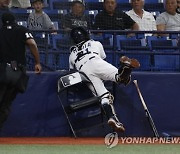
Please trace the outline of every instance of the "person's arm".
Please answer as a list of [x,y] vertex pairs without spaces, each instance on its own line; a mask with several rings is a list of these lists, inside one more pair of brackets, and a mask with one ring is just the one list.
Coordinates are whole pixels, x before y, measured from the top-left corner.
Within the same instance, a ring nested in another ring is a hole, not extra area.
[[166,24],[161,24],[157,25],[157,30],[160,31],[165,31],[166,26],[164,25]]
[[[132,26],[131,30],[138,31],[139,29],[139,25],[136,23],[135,22]],[[131,37],[135,36],[135,33],[129,33],[128,32],[127,37]]]
[[33,19],[33,15],[34,14],[30,13],[27,20],[27,28],[29,29],[33,29],[33,25],[35,24],[32,23]]
[[[156,19],[157,29],[157,31],[165,31],[166,29],[166,20],[167,22],[166,17],[164,14],[160,14]],[[157,34],[160,36],[167,36],[167,34]]]
[[53,31],[56,30],[53,23],[50,18],[45,12],[43,15],[44,21],[43,25],[44,24],[43,28],[44,26],[44,29],[53,30]]
[[134,30],[138,31],[139,29],[139,25],[136,23],[134,23],[132,27],[132,30]]
[[41,67],[39,55],[37,45],[35,41],[33,40],[35,39],[28,39],[27,38],[26,43],[30,50],[35,59],[35,73],[41,73],[42,67]]

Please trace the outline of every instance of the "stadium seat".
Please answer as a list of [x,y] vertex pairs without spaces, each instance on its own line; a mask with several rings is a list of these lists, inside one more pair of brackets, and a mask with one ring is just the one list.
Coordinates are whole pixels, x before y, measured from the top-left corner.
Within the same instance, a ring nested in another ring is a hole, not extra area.
[[56,30],[59,30],[59,23],[57,21],[53,21],[53,24]]
[[58,55],[56,57],[56,70],[69,70],[69,54],[70,54],[67,49],[66,51],[58,52]]
[[44,52],[48,51],[49,48],[53,48],[52,47],[50,43],[49,34],[48,33],[40,32],[33,31],[32,33],[36,42],[38,46],[38,48],[40,51],[44,51]]
[[85,10],[85,14],[88,16],[89,16],[91,22],[94,24],[95,20],[95,16],[98,14],[98,10]]
[[147,47],[144,39],[137,39],[136,36],[128,37],[125,35],[116,35],[116,43],[117,41],[116,45],[118,50],[121,51],[137,50],[148,50],[149,48]]
[[[75,137],[80,136],[82,132],[87,131],[95,127],[100,126],[104,124],[103,119],[103,112],[101,108],[100,101],[100,97],[94,96],[87,86],[87,84],[92,84],[85,74],[80,72],[72,72],[60,77],[58,80],[58,97],[65,114],[66,117],[70,128],[74,136]],[[68,104],[63,103],[62,97],[68,99],[64,102],[68,102]]]
[[117,0],[117,9],[119,9],[123,11],[128,11],[133,8],[132,7],[130,4],[130,0]]
[[53,45],[53,49],[60,52],[63,51],[69,51],[69,49],[71,45],[72,44],[70,39],[68,35],[69,34],[59,34],[55,35],[51,35],[52,45]]
[[155,54],[153,58],[154,60],[154,70],[163,71],[169,71],[178,70],[180,69],[179,56],[179,55],[175,53],[180,51],[179,50],[177,43],[177,40],[173,39],[167,39],[167,37],[161,37],[149,36],[148,38],[147,36],[147,41],[150,48],[153,53]]
[[[138,59],[141,65],[141,67],[136,70],[150,70],[151,68],[151,56],[149,54],[149,47],[146,46],[146,44],[145,39],[137,39],[136,36],[128,37],[125,35],[117,35],[116,37],[118,53],[116,55],[116,66],[118,66],[119,62],[119,57],[123,55],[125,55],[129,57],[130,58],[134,58]],[[121,54],[122,53],[124,54]]]
[[115,53],[113,49],[113,35],[111,34],[101,34],[103,35],[97,34],[91,34],[91,37],[93,40],[101,42],[104,48],[106,55],[106,61],[107,61],[112,64],[114,64],[115,60]]
[[92,33],[91,36],[92,39],[97,41],[101,42],[104,48],[107,49],[113,49],[113,35],[111,34],[105,34],[107,33],[101,34],[96,34]]
[[98,10],[99,11],[103,9],[103,2],[102,4],[103,0],[86,0],[85,3],[86,10]]
[[32,11],[33,10],[22,9],[16,8],[14,8],[10,10],[15,16],[16,17],[16,21],[27,21],[27,19],[29,15]]
[[67,0],[50,0],[49,5],[51,10],[69,10],[70,8],[70,6],[71,2]]
[[22,26],[27,27],[27,21],[17,21],[17,24]]
[[117,3],[130,3],[130,0],[117,0]]
[[146,0],[145,3],[144,9],[151,12],[156,11],[162,12],[165,11],[163,3],[163,0]]

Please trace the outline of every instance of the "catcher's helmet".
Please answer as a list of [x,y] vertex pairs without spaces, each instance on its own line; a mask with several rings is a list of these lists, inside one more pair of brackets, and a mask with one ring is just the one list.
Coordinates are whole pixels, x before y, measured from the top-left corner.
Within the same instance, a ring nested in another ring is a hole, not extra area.
[[90,39],[89,32],[85,29],[82,27],[75,27],[77,28],[73,28],[71,31],[70,35],[72,39],[74,42],[75,43],[77,44],[83,41],[88,41]]

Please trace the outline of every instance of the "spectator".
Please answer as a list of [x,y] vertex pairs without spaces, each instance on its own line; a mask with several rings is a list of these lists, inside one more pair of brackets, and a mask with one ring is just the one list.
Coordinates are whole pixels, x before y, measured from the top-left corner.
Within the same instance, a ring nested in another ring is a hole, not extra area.
[[179,15],[180,13],[180,0],[177,0],[177,7],[176,11]]
[[158,16],[156,20],[157,28],[158,31],[165,31],[163,30],[170,31],[180,31],[180,13],[179,15],[176,11],[177,7],[177,0],[164,0],[164,6],[166,11],[162,13]]
[[33,0],[32,5],[34,9],[34,12],[30,13],[29,17],[28,18],[28,28],[31,30],[55,30],[54,26],[51,20],[47,14],[43,11],[43,0]]
[[31,7],[31,5],[30,0],[9,0],[11,1],[9,6],[12,7],[23,8],[27,8]]
[[68,14],[64,16],[63,24],[63,28],[66,30],[70,30],[76,27],[84,27],[86,29],[90,29],[91,27],[91,22],[89,17],[85,15],[85,5],[82,1],[78,0],[76,0],[72,2],[71,9],[71,13]]
[[157,30],[156,26],[156,22],[155,19],[152,14],[148,12],[143,9],[144,7],[144,0],[131,0],[132,10],[126,12],[139,26],[139,30],[144,31],[148,31]]
[[9,5],[10,1],[11,0],[0,0],[0,8],[5,7],[7,7]]
[[[0,0],[0,19],[1,19],[2,14],[6,12],[9,12],[9,10],[8,6],[10,2],[10,0]],[[2,21],[0,20],[0,27],[2,27]]]
[[139,30],[139,27],[137,23],[130,17],[125,13],[116,9],[117,5],[117,4],[116,0],[104,0],[103,6],[104,8],[104,10],[97,14],[95,18],[95,22],[94,27],[95,29],[99,29],[108,30],[108,29],[113,30],[123,30],[128,29],[135,30]]

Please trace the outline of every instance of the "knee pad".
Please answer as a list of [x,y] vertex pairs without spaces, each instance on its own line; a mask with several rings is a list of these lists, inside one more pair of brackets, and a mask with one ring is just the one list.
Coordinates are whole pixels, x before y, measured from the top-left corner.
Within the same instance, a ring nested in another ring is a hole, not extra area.
[[101,102],[102,106],[104,104],[112,104],[114,100],[114,99],[113,95],[109,92],[106,93],[101,96]]

